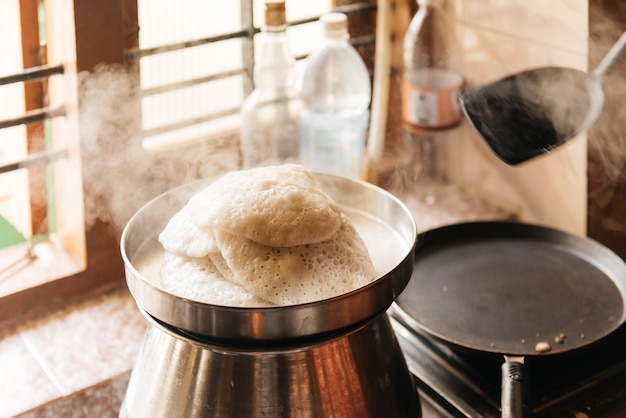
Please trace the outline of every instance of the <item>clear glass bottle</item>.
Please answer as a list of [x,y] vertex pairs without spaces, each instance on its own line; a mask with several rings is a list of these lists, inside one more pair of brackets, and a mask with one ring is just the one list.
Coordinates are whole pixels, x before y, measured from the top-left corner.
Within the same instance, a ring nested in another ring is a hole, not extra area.
[[244,168],[287,162],[296,162],[298,157],[298,135],[297,128],[299,108],[299,100],[296,93],[296,78],[295,59],[290,53],[286,31],[287,26],[284,0],[275,1],[265,0],[265,23],[258,37],[258,51],[253,77],[255,88],[244,101],[241,108],[241,144],[242,164]]
[[369,124],[369,107],[371,99],[371,83],[369,73],[360,55],[349,42],[347,16],[342,13],[329,13],[320,18],[323,28],[324,37],[320,45],[308,57],[303,78],[301,95],[303,104],[299,125],[300,139],[300,160],[308,169],[355,178],[362,178],[365,172],[364,161],[366,135]]
[[403,69],[401,90],[403,131],[403,142],[411,159],[407,169],[416,185],[415,189],[422,204],[429,206],[438,204],[447,198],[454,177],[458,175],[462,148],[459,141],[462,113],[457,97],[463,87],[464,81],[460,73],[459,54],[457,39],[456,16],[453,9],[454,5],[452,1],[442,0],[417,0],[418,10],[409,25],[404,39],[403,52]]
[[401,93],[403,122],[413,128],[438,129],[453,126],[461,119],[461,111],[458,101],[458,94],[463,86],[463,78],[458,71],[458,53],[454,15],[445,9],[445,0],[417,0],[419,9],[411,21],[405,35],[403,47],[403,71]]

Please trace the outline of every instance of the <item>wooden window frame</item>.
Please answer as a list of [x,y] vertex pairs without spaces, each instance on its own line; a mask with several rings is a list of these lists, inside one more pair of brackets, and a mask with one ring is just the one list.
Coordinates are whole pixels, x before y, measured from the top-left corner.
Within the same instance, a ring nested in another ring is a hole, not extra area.
[[[89,0],[45,0],[48,17],[47,54],[49,62],[61,62],[64,67],[63,77],[51,77],[49,83],[51,106],[58,104],[54,100],[62,100],[67,113],[58,124],[52,119],[52,128],[56,135],[69,141],[77,141],[81,138],[78,117],[79,102],[77,88],[77,75],[82,71],[91,71],[103,62],[124,64],[124,50],[137,46],[138,39],[137,12],[136,2],[132,0],[120,2],[93,2]],[[64,197],[57,202],[66,206],[57,210],[59,227],[63,232],[62,242],[87,262],[81,272],[41,284],[0,298],[0,331],[7,331],[23,323],[99,294],[124,288],[124,270],[117,238],[110,233],[106,223],[98,222],[85,233],[67,226],[83,218],[82,194],[67,192],[73,190],[81,190],[89,184],[83,185],[80,173],[80,155],[68,155],[68,164],[56,164],[55,178],[58,182],[55,192]],[[36,13],[37,0],[22,0],[23,20],[33,20],[25,14]],[[26,90],[27,102],[32,106],[37,106],[43,100],[38,91]],[[28,56],[23,63],[26,69],[34,61]],[[24,41],[33,44],[33,38],[26,36]],[[25,32],[33,31],[32,27],[26,27]],[[78,149],[80,144],[70,143]]]

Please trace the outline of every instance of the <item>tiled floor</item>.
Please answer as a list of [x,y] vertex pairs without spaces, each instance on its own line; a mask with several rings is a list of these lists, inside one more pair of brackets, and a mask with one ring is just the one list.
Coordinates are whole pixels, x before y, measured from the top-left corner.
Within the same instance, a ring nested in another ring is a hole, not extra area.
[[[116,406],[110,401],[115,387],[115,405],[121,397],[118,392],[123,392],[128,373],[132,368],[145,333],[147,324],[137,309],[132,297],[125,291],[104,296],[69,310],[60,312],[51,317],[24,326],[15,333],[0,339],[0,417],[13,417],[43,404],[54,402],[56,408],[64,408],[65,412],[57,411],[51,416],[71,416],[82,417],[80,404],[82,398],[90,397],[92,402],[96,399],[107,413],[99,416],[117,416]],[[25,415],[30,417],[39,416],[32,413]],[[79,392],[81,396],[70,396]]]

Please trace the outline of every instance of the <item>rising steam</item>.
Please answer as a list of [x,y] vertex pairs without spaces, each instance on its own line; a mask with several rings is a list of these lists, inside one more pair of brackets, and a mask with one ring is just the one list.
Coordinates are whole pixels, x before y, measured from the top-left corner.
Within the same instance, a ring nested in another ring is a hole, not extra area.
[[79,74],[81,146],[82,164],[84,184],[86,224],[88,228],[98,220],[109,223],[118,237],[129,219],[140,207],[154,197],[176,186],[200,178],[208,178],[238,167],[238,154],[235,139],[231,138],[198,142],[162,152],[148,152],[142,146],[140,111],[140,99],[137,93],[138,80],[119,65],[100,66],[93,72]]

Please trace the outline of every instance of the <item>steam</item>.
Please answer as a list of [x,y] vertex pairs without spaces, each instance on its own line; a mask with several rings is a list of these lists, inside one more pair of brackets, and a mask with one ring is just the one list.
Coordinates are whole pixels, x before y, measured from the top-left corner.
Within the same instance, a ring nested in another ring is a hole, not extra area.
[[93,71],[79,74],[81,147],[85,202],[85,216],[88,230],[97,221],[109,223],[118,238],[129,219],[139,208],[156,196],[179,185],[198,179],[212,177],[238,167],[238,148],[234,138],[221,138],[187,144],[173,150],[149,152],[142,147],[140,111],[140,98],[137,93],[139,80],[119,65],[100,66]]

